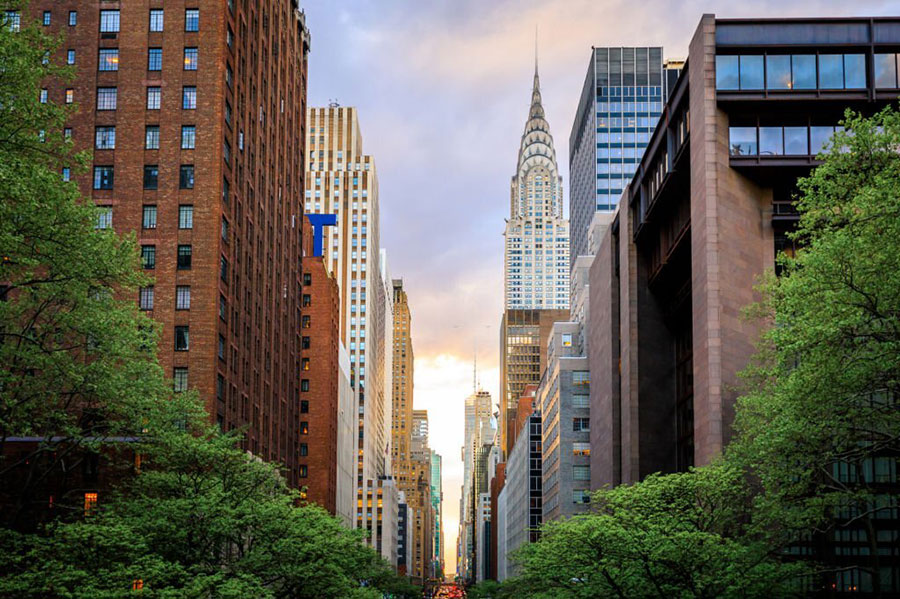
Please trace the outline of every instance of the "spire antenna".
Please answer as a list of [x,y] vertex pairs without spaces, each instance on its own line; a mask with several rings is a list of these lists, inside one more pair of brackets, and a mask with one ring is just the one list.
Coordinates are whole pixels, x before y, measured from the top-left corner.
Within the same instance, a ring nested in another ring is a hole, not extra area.
[[535,25],[535,75],[539,74],[538,73],[538,25]]

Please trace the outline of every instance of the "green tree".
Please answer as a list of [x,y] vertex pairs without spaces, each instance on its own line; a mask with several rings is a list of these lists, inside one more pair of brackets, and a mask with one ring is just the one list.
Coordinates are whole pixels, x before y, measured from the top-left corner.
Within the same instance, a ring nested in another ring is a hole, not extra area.
[[638,484],[601,491],[594,495],[592,513],[545,524],[540,542],[524,547],[516,557],[522,567],[522,575],[517,585],[526,589],[525,596],[543,599],[585,599],[597,597],[642,598],[701,598],[778,597],[791,595],[789,580],[796,575],[800,565],[783,565],[771,555],[768,543],[755,531],[748,512],[748,492],[739,469],[721,464],[684,473],[667,475],[653,475]]
[[802,540],[833,533],[836,528],[862,528],[869,555],[855,558],[856,566],[869,576],[874,593],[880,594],[877,520],[898,509],[897,458],[900,454],[900,412],[897,400],[900,381],[900,193],[900,114],[888,108],[870,119],[849,111],[821,166],[799,183],[798,209],[801,215],[794,239],[800,248],[793,257],[782,255],[780,276],[769,275],[760,286],[764,298],[750,313],[776,324],[764,334],[756,360],[745,374],[749,389],[738,403],[736,420],[737,440],[730,449],[730,458],[744,466],[761,484],[756,510],[768,529]]
[[[36,496],[36,490],[64,464],[67,471],[77,471],[84,456],[101,451],[114,438],[138,433],[149,412],[170,393],[155,357],[156,331],[151,321],[140,314],[134,302],[137,286],[146,283],[140,274],[134,238],[119,238],[110,230],[98,230],[98,208],[81,197],[75,184],[63,181],[62,168],[82,169],[86,157],[74,154],[70,142],[63,137],[63,127],[69,112],[65,107],[40,101],[40,90],[45,79],[70,76],[45,58],[53,53],[57,44],[25,19],[24,4],[14,2],[3,7],[22,9],[22,28],[14,32],[6,12],[0,16],[0,168],[0,456],[0,503],[7,507],[0,514],[0,523],[13,526],[23,523],[24,515],[35,502],[45,506],[48,498]],[[33,443],[8,443],[12,437],[35,439]],[[57,507],[66,508],[66,497],[55,497]],[[81,508],[79,499],[69,507]]]

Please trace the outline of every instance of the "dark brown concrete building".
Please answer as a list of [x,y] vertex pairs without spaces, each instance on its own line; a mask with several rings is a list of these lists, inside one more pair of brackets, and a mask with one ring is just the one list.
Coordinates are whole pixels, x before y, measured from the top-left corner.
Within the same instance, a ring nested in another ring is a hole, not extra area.
[[[900,48],[900,19],[865,19],[722,20],[705,14],[692,39],[686,63],[629,188],[624,193],[617,216],[605,235],[591,270],[590,334],[592,487],[635,482],[656,471],[671,472],[709,463],[730,440],[739,373],[747,364],[759,332],[758,325],[742,318],[741,310],[756,299],[753,289],[757,276],[775,266],[776,250],[791,250],[785,234],[797,220],[791,201],[798,177],[809,173],[847,107],[869,114],[898,99],[898,52]],[[829,583],[835,591],[872,591],[872,575],[850,566]],[[900,570],[883,558],[880,575],[882,591],[900,592]],[[822,559],[834,561],[836,555],[860,555],[859,543],[834,540]],[[884,520],[878,534],[897,539],[896,520]]]
[[518,401],[527,385],[538,385],[547,364],[547,342],[554,322],[569,320],[569,311],[565,309],[506,309],[501,319],[500,340],[500,380],[501,388],[499,425],[504,456],[508,456],[514,442]]
[[247,426],[245,448],[264,459],[284,464],[290,484],[298,485],[300,318],[301,305],[300,255],[308,34],[297,0],[229,0],[102,2],[75,0],[37,0],[31,3],[32,15],[62,40],[57,60],[72,65],[77,76],[69,82],[48,82],[45,96],[48,102],[73,103],[79,107],[66,129],[77,148],[94,151],[90,174],[78,180],[83,193],[110,209],[102,225],[138,235],[145,270],[155,278],[154,285],[141,290],[137,300],[162,326],[160,359],[178,389],[197,389],[213,419],[224,430]]
[[298,462],[300,485],[305,486],[307,499],[324,507],[335,515],[338,486],[338,434],[339,396],[340,296],[337,283],[326,267],[323,257],[314,255],[311,230],[308,219],[303,217],[301,325],[299,425],[300,440]]

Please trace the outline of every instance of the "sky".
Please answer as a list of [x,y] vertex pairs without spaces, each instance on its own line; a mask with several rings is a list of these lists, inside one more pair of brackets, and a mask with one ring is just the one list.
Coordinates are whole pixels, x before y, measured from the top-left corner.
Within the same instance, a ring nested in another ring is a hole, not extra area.
[[445,572],[454,572],[462,471],[463,401],[473,390],[473,360],[477,354],[479,384],[497,400],[499,384],[499,324],[503,306],[503,228],[509,212],[509,187],[530,102],[537,25],[542,96],[567,194],[568,139],[593,46],[663,46],[665,58],[682,58],[702,14],[713,13],[720,17],[837,16],[900,15],[900,1],[758,0],[754,2],[626,0],[301,0],[312,36],[308,96],[309,106],[325,106],[331,101],[358,108],[364,152],[374,156],[380,182],[381,240],[393,278],[403,278],[410,302],[415,359],[414,406],[429,411],[431,447],[443,456]]

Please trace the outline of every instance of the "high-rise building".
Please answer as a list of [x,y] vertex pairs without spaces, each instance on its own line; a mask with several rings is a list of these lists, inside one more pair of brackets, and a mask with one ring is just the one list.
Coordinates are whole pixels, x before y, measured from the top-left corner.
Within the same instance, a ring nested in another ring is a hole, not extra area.
[[393,279],[392,284],[392,292],[394,316],[392,342],[393,346],[392,383],[392,416],[391,447],[393,474],[402,490],[406,490],[406,483],[410,479],[411,457],[410,451],[411,429],[413,421],[413,398],[414,356],[411,332],[411,317],[407,294],[404,288],[402,279]]
[[504,454],[508,456],[515,441],[518,402],[528,385],[538,385],[547,364],[547,343],[554,322],[569,320],[569,309],[539,310],[508,310],[503,313],[500,329],[500,373],[501,391],[499,417],[500,439]]
[[[323,234],[325,263],[337,281],[341,292],[341,340],[349,352],[354,386],[357,393],[357,443],[356,447],[357,525],[370,530],[376,521],[368,495],[374,489],[380,489],[383,494],[397,492],[395,484],[382,485],[380,481],[390,473],[389,437],[391,404],[388,400],[391,361],[388,357],[386,344],[392,332],[392,295],[384,257],[379,244],[379,212],[377,176],[373,158],[364,154],[356,108],[333,105],[325,108],[309,108],[307,116],[309,130],[305,188],[305,208],[308,213],[335,215],[337,226],[326,227]],[[398,498],[394,497],[388,502],[395,506]]]
[[431,450],[431,498],[434,517],[433,566],[434,577],[439,577],[443,576],[444,568],[444,540],[442,506],[443,499],[442,484],[442,457],[433,450]]
[[505,470],[506,482],[497,502],[505,504],[505,510],[500,510],[505,516],[505,531],[503,542],[498,538],[498,578],[502,580],[506,577],[516,575],[517,569],[508,556],[524,544],[537,541],[539,537],[539,529],[542,523],[542,445],[541,416],[539,410],[534,410],[523,422],[507,461]]
[[[72,79],[45,82],[48,102],[78,105],[65,127],[76,149],[93,151],[90,174],[76,179],[82,194],[104,208],[103,224],[123,234],[134,233],[141,250],[143,270],[154,279],[135,299],[160,325],[159,361],[179,391],[196,389],[212,419],[223,430],[244,429],[243,447],[263,459],[283,464],[290,485],[299,486],[300,407],[301,289],[300,245],[303,208],[299,200],[304,184],[306,85],[309,34],[298,1],[222,2],[201,1],[177,6],[148,0],[119,3],[37,0],[29,4],[33,16],[42,16],[48,32],[65,40],[59,46],[59,63],[74,62]],[[256,52],[259,47],[279,47],[279,53]],[[241,26],[265,18],[267,27]]]
[[559,173],[552,137],[542,104],[538,71],[536,60],[531,105],[519,149],[516,174],[512,177],[510,192],[510,215],[505,228],[504,277],[505,309],[567,309],[569,304],[569,237],[568,222],[563,215],[563,198],[562,179]]
[[432,577],[433,530],[434,524],[431,495],[431,451],[428,445],[428,416],[426,410],[413,410],[410,444],[410,479],[407,484],[410,490],[407,494],[410,505],[414,508],[413,525],[413,563],[410,575],[415,579],[422,582]]
[[[774,269],[777,250],[794,251],[793,241],[786,235],[799,219],[793,203],[797,179],[819,164],[815,157],[828,143],[848,108],[870,115],[900,98],[896,61],[900,40],[900,18],[721,19],[704,14],[691,41],[687,61],[662,113],[665,126],[657,127],[601,243],[590,272],[591,466],[593,487],[634,483],[655,472],[672,472],[707,464],[720,454],[731,437],[740,373],[754,354],[761,324],[743,319],[742,308],[757,301],[753,284],[766,269]],[[860,545],[896,538],[897,518],[873,518],[871,530],[856,517],[798,550],[833,568],[820,587],[835,593],[872,593],[876,571],[882,596],[900,593],[900,564],[895,554]],[[896,485],[886,485],[881,492],[896,494]]]
[[491,422],[493,405],[490,393],[485,391],[477,391],[465,399],[465,417],[464,444],[461,450],[461,455],[463,462],[463,485],[461,494],[457,556],[457,575],[466,580],[474,580],[475,550],[477,544],[476,533],[477,500],[478,488],[485,491],[486,483],[486,469],[479,481],[479,456],[486,455],[483,445],[492,442],[493,430]]
[[569,192],[570,258],[571,264],[587,250],[587,230],[595,211],[613,211],[623,190],[633,175],[661,113],[666,94],[662,47],[593,47],[581,95],[569,139]]

